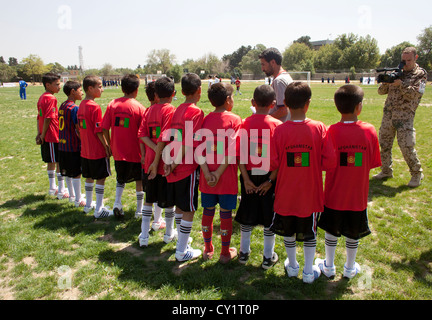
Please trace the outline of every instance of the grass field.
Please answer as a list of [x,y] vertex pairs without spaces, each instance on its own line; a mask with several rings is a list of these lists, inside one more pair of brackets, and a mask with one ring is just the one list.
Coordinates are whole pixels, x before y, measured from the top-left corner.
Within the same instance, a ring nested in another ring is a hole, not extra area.
[[[372,234],[361,240],[357,260],[365,272],[350,281],[341,277],[345,259],[345,245],[343,237],[339,242],[336,258],[337,276],[332,281],[322,276],[312,285],[303,284],[301,279],[287,278],[283,266],[286,255],[282,239],[278,236],[275,249],[280,258],[279,264],[267,271],[261,270],[262,254],[262,227],[253,230],[251,259],[245,267],[236,261],[223,265],[217,262],[217,257],[211,261],[197,260],[181,264],[174,260],[175,244],[163,243],[163,232],[153,233],[148,248],[140,248],[137,241],[141,223],[135,216],[135,190],[133,184],[128,184],[123,195],[126,217],[122,222],[111,218],[95,222],[91,213],[87,215],[67,202],[49,197],[46,167],[41,160],[39,147],[34,142],[36,131],[36,103],[43,90],[41,86],[29,86],[27,101],[20,101],[18,88],[0,88],[0,300],[60,300],[64,299],[115,300],[283,300],[287,299],[306,300],[432,300],[432,197],[432,154],[430,114],[432,109],[432,89],[429,84],[416,116],[417,148],[424,169],[425,179],[419,188],[413,189],[406,186],[410,178],[409,171],[395,143],[394,150],[394,178],[383,182],[371,181],[368,213]],[[321,84],[312,84],[313,98],[308,116],[329,125],[340,120],[332,101],[335,89],[342,84]],[[361,119],[379,128],[385,97],[377,95],[377,86],[364,86],[365,98]],[[245,118],[250,114],[250,100],[257,83],[244,83],[242,87],[242,96],[235,96],[234,112]],[[194,247],[204,248],[199,224],[202,213],[201,207],[196,214],[192,234]],[[105,204],[112,207],[115,195],[115,174],[106,181]],[[104,110],[111,99],[121,96],[121,89],[106,89],[101,99],[96,100]],[[324,234],[321,229],[318,234],[317,256],[324,257]],[[214,243],[217,254],[220,249],[219,220],[216,213]],[[240,234],[238,223],[234,223],[233,246],[239,248]],[[199,104],[206,114],[213,110],[205,94]],[[137,98],[147,107],[148,102],[143,89]],[[301,268],[303,264],[302,246],[298,244],[298,258]],[[57,96],[60,103],[66,98],[61,91]],[[178,94],[177,107],[184,98]],[[202,83],[205,90],[208,83]]]

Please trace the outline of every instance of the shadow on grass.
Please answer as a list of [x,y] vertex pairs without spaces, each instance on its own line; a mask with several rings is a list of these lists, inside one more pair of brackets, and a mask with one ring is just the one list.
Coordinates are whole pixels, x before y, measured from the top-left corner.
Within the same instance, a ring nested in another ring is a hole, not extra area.
[[45,195],[30,194],[18,199],[12,199],[5,202],[0,205],[0,209],[17,209],[24,206],[33,204],[34,203],[47,200]]
[[429,287],[432,287],[432,283],[430,273],[430,268],[429,266],[432,262],[432,249],[422,253],[418,259],[407,260],[403,260],[400,262],[390,264],[395,271],[402,270],[412,272],[414,273],[413,279],[418,282]]
[[406,185],[407,184],[396,187],[390,186],[385,184],[385,180],[370,179],[369,197],[369,201],[375,198],[383,196],[389,198],[393,198],[397,196],[399,194],[408,190],[412,190],[412,188]]

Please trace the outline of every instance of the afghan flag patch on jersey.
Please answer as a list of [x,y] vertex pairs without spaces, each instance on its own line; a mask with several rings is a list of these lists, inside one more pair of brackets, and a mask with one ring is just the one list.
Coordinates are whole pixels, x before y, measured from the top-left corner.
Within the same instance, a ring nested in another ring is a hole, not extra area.
[[130,119],[129,118],[125,118],[117,117],[115,119],[115,125],[116,127],[120,127],[129,128]]
[[250,155],[252,156],[256,156],[264,158],[267,158],[267,154],[268,146],[267,144],[254,142],[250,142]]
[[212,141],[208,141],[207,144],[207,154],[212,154],[216,153],[218,155],[223,155],[224,153],[224,142],[222,141],[218,141],[214,142]]
[[287,154],[287,166],[290,167],[310,167],[310,153],[308,152],[290,152],[288,153]]
[[353,167],[361,167],[363,163],[363,154],[360,152],[341,152],[340,155],[340,166]]
[[156,138],[156,139],[160,137],[161,131],[161,127],[157,126],[159,127],[151,127],[149,128],[150,138]]
[[87,127],[85,119],[79,121],[79,125],[81,129],[87,129]]

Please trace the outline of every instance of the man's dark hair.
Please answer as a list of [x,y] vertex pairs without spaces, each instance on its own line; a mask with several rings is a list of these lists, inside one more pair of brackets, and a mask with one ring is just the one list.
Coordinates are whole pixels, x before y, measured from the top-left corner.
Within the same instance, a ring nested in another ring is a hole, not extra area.
[[89,87],[94,87],[101,81],[99,77],[94,75],[88,75],[90,76],[86,76],[83,81],[83,88],[86,93]]
[[42,82],[45,88],[46,88],[46,84],[55,82],[56,81],[60,79],[60,76],[56,74],[52,73],[46,73],[48,74],[44,74],[42,78]]
[[334,101],[336,106],[338,110],[341,114],[349,114],[354,113],[356,106],[363,101],[364,93],[363,89],[358,86],[354,85],[345,85],[336,90],[334,97]]
[[63,90],[67,97],[68,96],[70,95],[72,90],[79,90],[77,89],[81,88],[81,83],[77,81],[73,81],[71,80],[69,81],[68,81],[64,84],[63,89]]
[[182,91],[184,95],[189,96],[195,94],[197,90],[201,87],[201,80],[197,74],[193,73],[188,73],[182,77],[181,82]]
[[298,82],[293,82],[288,85],[285,91],[285,104],[291,109],[302,109],[311,98],[312,94],[311,89],[308,84],[303,82],[297,81]]
[[282,55],[278,49],[271,47],[273,48],[268,48],[262,52],[259,56],[259,59],[263,59],[269,62],[274,59],[277,65],[281,65],[282,61]]
[[214,84],[209,88],[208,92],[208,96],[209,100],[214,107],[219,107],[223,105],[228,97],[232,96],[232,94],[234,90],[232,86],[230,84],[224,83],[219,82],[219,83]]
[[134,92],[139,88],[140,84],[140,80],[137,75],[132,74],[128,74],[130,75],[125,75],[121,80],[121,84],[122,90],[124,94],[128,95]]
[[172,96],[175,90],[175,86],[174,82],[171,78],[167,77],[163,77],[158,79],[155,83],[155,91],[159,98],[168,98]]
[[145,90],[146,92],[147,97],[149,101],[154,101],[155,99],[155,81],[152,81],[148,83]]
[[258,107],[267,107],[271,105],[276,98],[276,95],[274,89],[269,85],[260,85],[255,89],[253,97]]

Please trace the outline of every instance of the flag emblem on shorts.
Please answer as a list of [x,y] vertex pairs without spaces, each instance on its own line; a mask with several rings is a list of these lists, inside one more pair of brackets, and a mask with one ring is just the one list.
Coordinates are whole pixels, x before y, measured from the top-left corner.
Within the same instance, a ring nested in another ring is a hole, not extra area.
[[80,128],[85,129],[87,129],[86,123],[85,119],[81,120],[80,121]]
[[340,155],[340,166],[357,167],[361,167],[363,163],[363,154],[360,152],[341,152]]
[[308,152],[296,152],[292,153],[287,153],[287,166],[290,167],[309,167],[310,165],[310,153]]
[[150,137],[153,138],[159,138],[161,133],[161,127],[151,127],[150,130]]
[[115,125],[116,127],[120,127],[129,128],[129,124],[130,120],[131,119],[127,118],[116,117],[115,120]]

